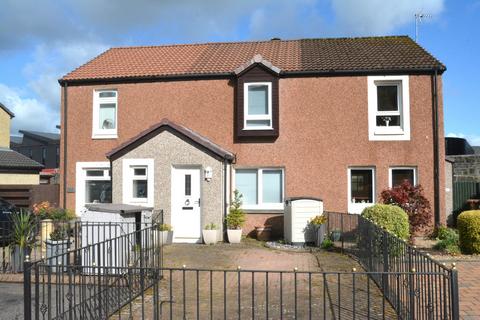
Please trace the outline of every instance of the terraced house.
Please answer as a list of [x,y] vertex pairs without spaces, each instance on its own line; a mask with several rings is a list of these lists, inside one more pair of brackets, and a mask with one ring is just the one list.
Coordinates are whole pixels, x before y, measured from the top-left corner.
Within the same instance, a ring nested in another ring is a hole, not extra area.
[[442,74],[446,69],[444,65],[407,36],[386,37],[284,40],[113,48],[59,79],[62,89],[61,195],[63,204],[81,214],[86,203],[101,202],[139,204],[164,210],[166,220],[173,225],[176,241],[199,241],[202,226],[211,222],[221,225],[233,191],[237,188],[243,195],[243,206],[248,214],[247,233],[256,225],[271,224],[281,234],[285,198],[307,196],[323,199],[326,210],[359,213],[363,208],[376,202],[381,191],[406,179],[422,185],[435,210],[435,223],[444,221],[444,163],[438,159],[444,152],[443,138]]

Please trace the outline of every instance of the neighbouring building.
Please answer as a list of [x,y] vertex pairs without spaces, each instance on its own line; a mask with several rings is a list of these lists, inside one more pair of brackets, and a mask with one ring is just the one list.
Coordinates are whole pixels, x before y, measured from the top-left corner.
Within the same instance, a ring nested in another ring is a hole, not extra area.
[[358,38],[282,40],[140,47],[112,48],[61,78],[62,94],[61,203],[81,214],[85,204],[96,202],[138,204],[164,210],[166,222],[173,224],[175,241],[199,241],[202,226],[212,222],[221,226],[234,189],[243,193],[243,207],[247,213],[247,234],[256,225],[272,224],[277,234],[281,233],[285,198],[307,196],[323,199],[325,210],[358,213],[378,200],[381,191],[407,179],[423,187],[434,208],[435,223],[445,223],[445,179],[442,83],[443,64],[407,36]]
[[10,121],[15,115],[0,102],[0,186],[7,185],[32,185],[39,184],[40,180],[39,172],[42,170],[43,166],[37,162],[15,151],[10,149]]
[[452,196],[448,197],[448,190],[447,191],[447,206],[447,216],[452,216],[449,220],[454,225],[456,217],[462,211],[468,209],[476,209],[480,207],[480,147],[476,146],[471,146],[467,140],[463,138],[451,137],[445,137],[447,169],[451,169],[447,173],[447,188],[451,190]]

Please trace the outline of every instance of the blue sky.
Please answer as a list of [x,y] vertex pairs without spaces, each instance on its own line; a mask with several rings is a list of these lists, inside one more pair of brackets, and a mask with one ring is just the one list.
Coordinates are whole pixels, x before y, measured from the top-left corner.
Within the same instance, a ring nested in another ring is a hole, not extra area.
[[135,0],[1,0],[0,19],[0,100],[16,114],[12,126],[12,133],[17,133],[19,129],[54,131],[59,119],[60,90],[57,80],[64,74],[112,46],[145,45],[215,41],[261,40],[277,37],[284,39],[320,37],[339,37],[405,34],[414,37],[414,12],[423,12],[432,16],[420,25],[419,43],[447,65],[444,81],[445,135],[465,137],[474,145],[480,145],[480,126],[476,125],[480,117],[480,105],[479,101],[480,85],[476,69],[480,67],[480,0],[447,1],[443,0],[295,0],[246,0],[240,1],[218,0]]

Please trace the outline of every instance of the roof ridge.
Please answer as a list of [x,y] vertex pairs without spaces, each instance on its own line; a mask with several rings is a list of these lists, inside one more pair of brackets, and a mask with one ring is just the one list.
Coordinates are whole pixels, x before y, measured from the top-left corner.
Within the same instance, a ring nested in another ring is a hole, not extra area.
[[209,45],[234,44],[252,44],[278,42],[293,42],[304,41],[327,40],[331,41],[338,40],[354,40],[363,39],[402,38],[411,38],[407,35],[387,35],[385,36],[370,36],[348,37],[335,37],[313,38],[282,39],[278,40],[255,40],[233,41],[222,41],[216,42],[212,41],[208,42],[183,43],[171,44],[147,45],[131,46],[115,46],[111,47],[106,51],[104,53],[111,50],[124,49],[132,49],[155,48],[180,47],[202,46]]

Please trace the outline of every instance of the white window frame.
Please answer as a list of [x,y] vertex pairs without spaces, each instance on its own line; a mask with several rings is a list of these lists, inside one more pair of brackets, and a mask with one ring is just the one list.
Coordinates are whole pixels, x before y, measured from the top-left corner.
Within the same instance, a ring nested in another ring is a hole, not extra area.
[[[244,84],[244,121],[243,130],[273,130],[272,102],[272,82],[249,82]],[[249,106],[248,101],[248,90],[250,86],[263,86],[263,85],[268,87],[268,115],[248,115],[248,107]],[[270,120],[270,126],[247,126],[247,120]]]
[[[257,170],[257,205],[243,205],[242,208],[246,210],[284,210],[285,188],[285,172],[284,168],[276,167],[264,167],[260,168],[256,167],[242,167],[238,168],[235,168],[234,173],[232,178],[235,187],[232,191],[236,189],[236,183],[235,179],[237,170]],[[282,201],[279,203],[263,203],[263,171],[281,171],[282,177],[282,187],[281,185],[282,193]],[[233,199],[233,192],[232,197]]]
[[[75,199],[76,206],[75,204],[76,213],[79,217],[85,209],[86,202],[85,201],[85,189],[86,181],[93,180],[106,180],[111,181],[110,170],[110,162],[76,162],[76,170]],[[86,174],[87,170],[104,170],[104,175],[100,177],[87,177]],[[112,190],[113,193],[113,187]]]
[[418,183],[418,178],[417,167],[411,166],[396,166],[392,167],[389,167],[389,188],[391,188],[393,187],[392,182],[393,184],[393,170],[413,170],[414,184],[412,185],[416,186]]
[[[405,75],[393,76],[368,76],[368,110],[369,132],[369,140],[374,141],[401,141],[410,140],[410,111],[409,88],[409,76]],[[378,111],[377,88],[380,85],[397,85],[399,111]],[[377,127],[376,122],[376,117],[383,115],[400,115],[400,127],[396,126],[388,127]]]
[[[122,159],[122,183],[123,203],[136,205],[140,205],[150,207],[154,207],[154,159]],[[147,168],[147,198],[137,198],[133,197],[133,181],[135,178],[133,174],[135,168]]]
[[[100,90],[94,90],[93,95],[93,104],[92,127],[92,139],[113,139],[118,138],[118,91],[115,89],[104,89]],[[115,104],[115,129],[101,129],[99,126],[99,122],[100,104],[104,104],[102,103]],[[98,95],[103,92],[115,92],[115,97],[102,98]]]
[[[348,190],[347,194],[348,212],[351,213],[356,213],[360,214],[362,212],[357,208],[362,208],[370,206],[376,204],[376,168],[371,166],[361,167],[363,166],[349,167],[347,176],[348,182]],[[372,203],[356,203],[352,202],[351,176],[352,170],[368,170],[372,171]]]

